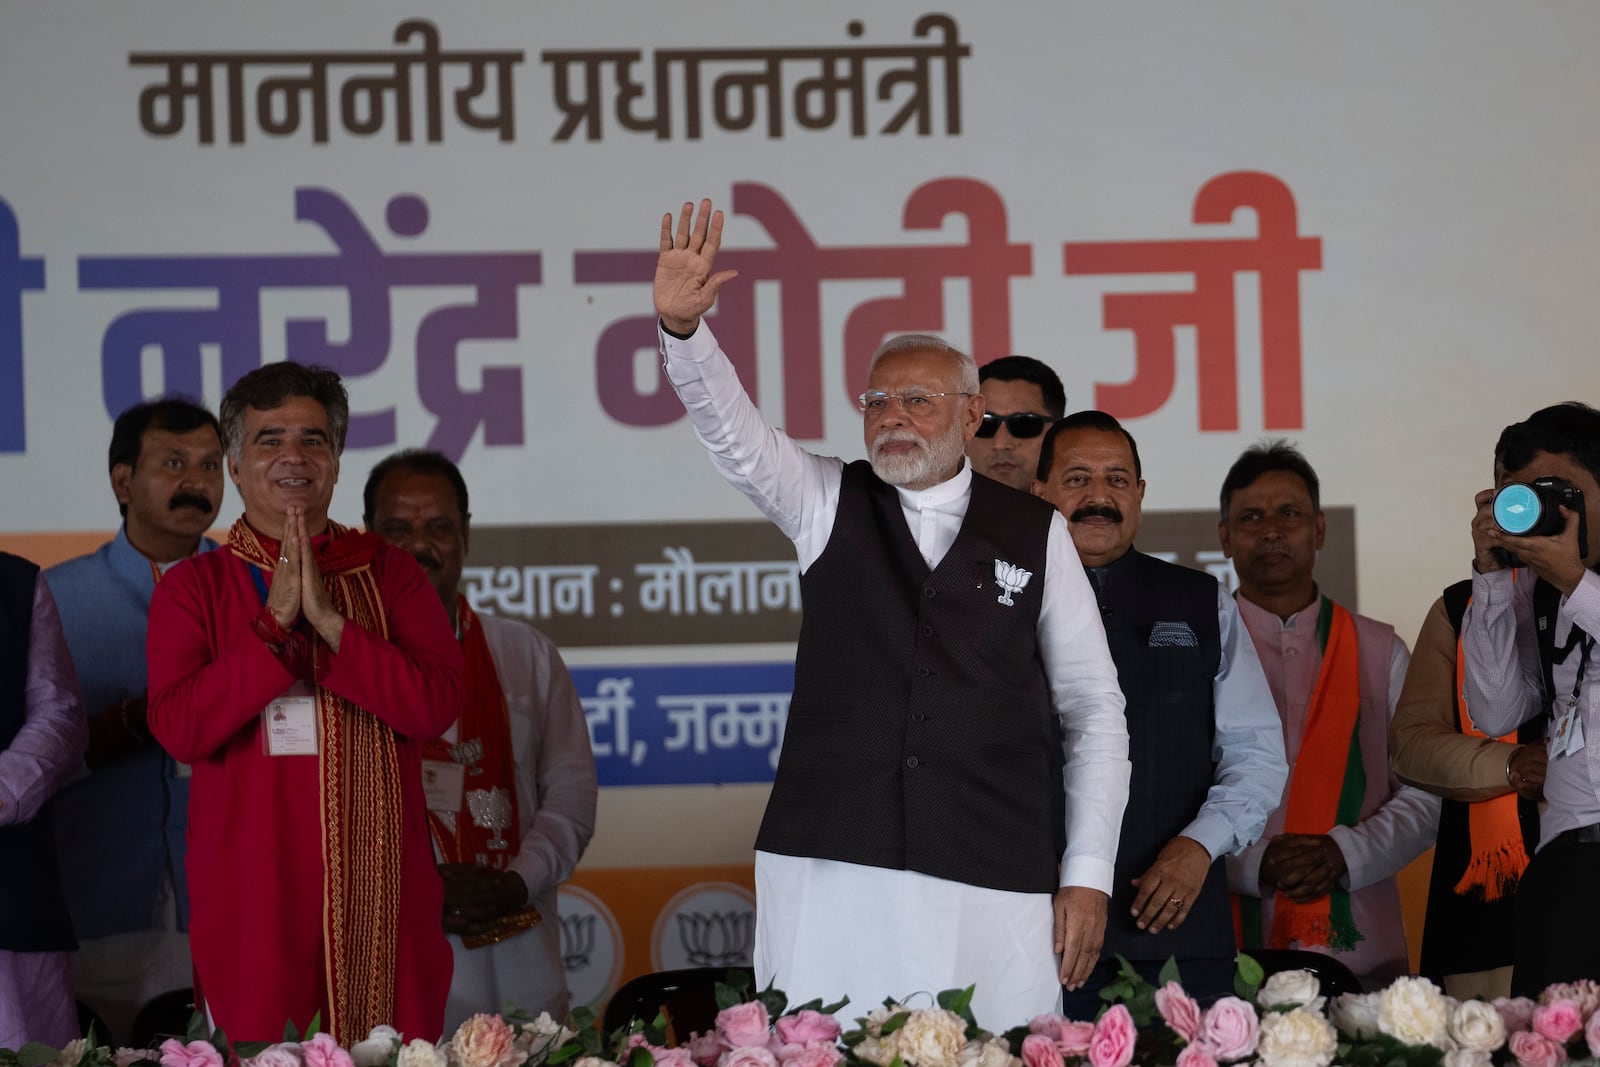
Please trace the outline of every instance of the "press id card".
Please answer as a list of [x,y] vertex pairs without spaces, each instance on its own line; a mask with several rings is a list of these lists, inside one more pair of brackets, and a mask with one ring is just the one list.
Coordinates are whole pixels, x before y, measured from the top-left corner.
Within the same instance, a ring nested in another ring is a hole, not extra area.
[[422,761],[424,790],[427,809],[440,814],[461,812],[464,794],[465,766],[453,761],[426,759]]
[[268,756],[317,755],[319,750],[316,698],[303,683],[297,683],[282,695],[267,704],[262,713],[262,731]]

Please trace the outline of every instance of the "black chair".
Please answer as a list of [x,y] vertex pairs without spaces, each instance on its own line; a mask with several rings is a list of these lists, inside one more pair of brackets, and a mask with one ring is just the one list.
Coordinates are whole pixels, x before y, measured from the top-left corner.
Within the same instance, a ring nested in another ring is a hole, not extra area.
[[705,1033],[713,1029],[718,1011],[715,988],[718,983],[733,984],[754,990],[753,972],[748,968],[703,967],[655,972],[636,977],[625,983],[611,996],[603,1015],[603,1032],[609,1034],[637,1020],[649,1025],[660,1012],[667,1020],[666,1042],[669,1046],[688,1041],[691,1032]]
[[1285,949],[1251,949],[1245,951],[1261,965],[1267,976],[1283,971],[1302,970],[1311,972],[1319,981],[1322,995],[1331,998],[1346,993],[1360,994],[1364,992],[1361,982],[1347,966],[1331,956],[1314,951]]
[[184,1036],[195,1009],[193,988],[183,988],[158,995],[142,1006],[130,1027],[129,1047],[138,1048],[153,1047],[159,1039]]

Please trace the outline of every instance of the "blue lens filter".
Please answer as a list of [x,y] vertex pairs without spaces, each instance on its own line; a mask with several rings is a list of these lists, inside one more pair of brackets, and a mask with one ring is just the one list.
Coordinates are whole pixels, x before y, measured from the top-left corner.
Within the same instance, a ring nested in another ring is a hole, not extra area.
[[1515,535],[1523,535],[1539,526],[1544,506],[1538,495],[1530,486],[1520,483],[1513,483],[1502,488],[1496,495],[1493,502],[1493,513],[1496,523],[1506,532]]

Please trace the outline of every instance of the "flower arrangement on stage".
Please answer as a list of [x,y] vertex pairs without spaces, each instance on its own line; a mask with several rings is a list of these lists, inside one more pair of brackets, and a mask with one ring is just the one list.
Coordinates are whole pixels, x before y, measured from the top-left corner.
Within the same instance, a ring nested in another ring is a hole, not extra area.
[[1256,962],[1242,955],[1234,994],[1203,1006],[1184,991],[1170,962],[1158,988],[1145,983],[1128,965],[1103,995],[1109,1003],[1092,1022],[1045,1014],[999,1034],[980,1027],[970,1011],[973,988],[885,1001],[846,1032],[835,1017],[845,1003],[789,1006],[783,994],[771,988],[752,997],[736,986],[718,985],[715,1026],[676,1045],[667,1043],[664,1017],[602,1036],[591,1011],[579,1010],[562,1025],[547,1016],[477,1014],[440,1043],[406,1037],[383,1026],[347,1050],[313,1025],[305,1036],[287,1028],[284,1041],[273,1045],[231,1046],[221,1031],[207,1035],[198,1019],[187,1036],[148,1050],[113,1049],[88,1038],[57,1051],[37,1044],[0,1052],[0,1067],[304,1067],[1130,1067],[1218,1067],[1247,1064],[1274,1067],[1555,1067],[1600,1061],[1600,984],[1588,980],[1548,987],[1537,1000],[1455,1001],[1424,978],[1400,978],[1380,992],[1323,997],[1317,978],[1307,971],[1284,971],[1265,979]]

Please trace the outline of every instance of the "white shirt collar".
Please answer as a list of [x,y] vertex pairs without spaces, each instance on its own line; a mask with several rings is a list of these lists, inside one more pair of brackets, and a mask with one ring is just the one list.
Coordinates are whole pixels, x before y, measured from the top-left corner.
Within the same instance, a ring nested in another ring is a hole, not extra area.
[[963,458],[958,472],[948,480],[921,490],[910,490],[897,486],[896,490],[904,507],[920,510],[928,508],[939,508],[966,498],[970,493],[972,470]]

